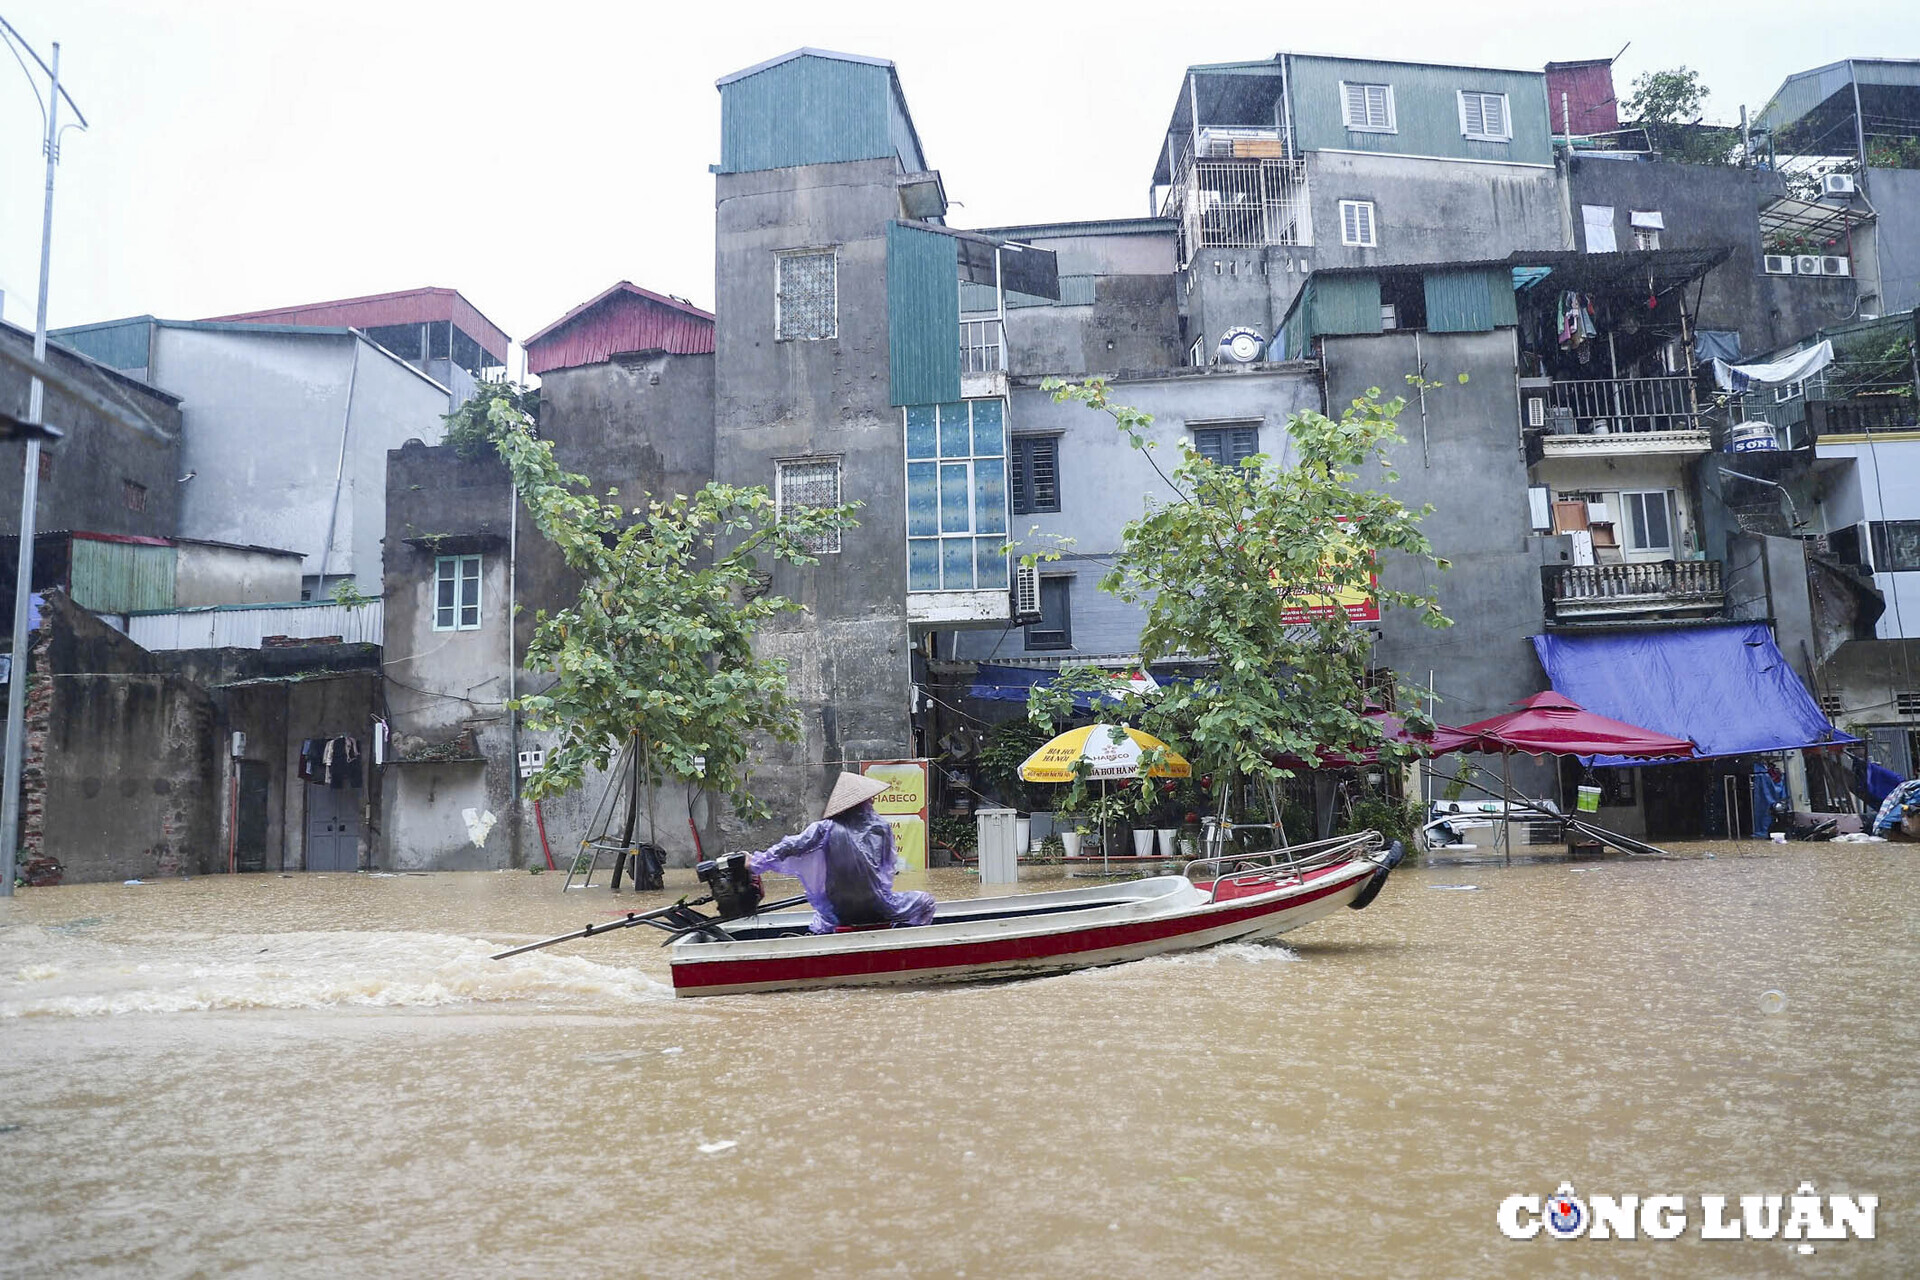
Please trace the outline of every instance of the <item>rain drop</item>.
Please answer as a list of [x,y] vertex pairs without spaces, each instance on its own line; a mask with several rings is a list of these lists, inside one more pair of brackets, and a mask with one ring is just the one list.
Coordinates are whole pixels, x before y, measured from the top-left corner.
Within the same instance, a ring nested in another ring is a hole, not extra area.
[[1778,989],[1769,989],[1760,995],[1759,1006],[1761,1012],[1771,1015],[1783,1012],[1787,1004],[1787,998],[1784,992]]

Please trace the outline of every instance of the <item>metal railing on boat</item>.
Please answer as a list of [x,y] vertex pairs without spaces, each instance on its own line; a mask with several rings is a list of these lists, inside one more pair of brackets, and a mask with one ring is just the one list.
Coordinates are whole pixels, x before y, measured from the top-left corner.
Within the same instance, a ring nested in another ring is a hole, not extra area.
[[1377,853],[1384,847],[1384,839],[1378,831],[1367,831],[1261,852],[1213,856],[1189,861],[1183,869],[1187,879],[1198,882],[1206,881],[1211,870],[1210,902],[1217,902],[1223,885],[1243,886],[1269,882],[1276,885],[1299,882],[1304,873]]

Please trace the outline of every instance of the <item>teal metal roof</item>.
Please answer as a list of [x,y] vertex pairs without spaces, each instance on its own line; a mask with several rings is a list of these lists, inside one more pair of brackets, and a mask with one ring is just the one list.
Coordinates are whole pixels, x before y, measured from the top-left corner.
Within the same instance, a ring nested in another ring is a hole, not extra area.
[[960,400],[959,282],[956,240],[950,236],[896,222],[888,225],[887,264],[889,353],[892,403],[896,405],[927,405]]
[[716,82],[722,101],[720,173],[733,173],[898,156],[905,172],[925,172],[929,166],[906,104],[894,63],[885,60],[804,47],[726,76]]

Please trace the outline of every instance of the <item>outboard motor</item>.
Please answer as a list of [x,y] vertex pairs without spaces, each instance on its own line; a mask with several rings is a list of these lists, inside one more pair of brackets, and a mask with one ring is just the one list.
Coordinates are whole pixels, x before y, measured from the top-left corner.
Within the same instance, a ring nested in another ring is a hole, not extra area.
[[764,895],[759,876],[748,869],[748,854],[735,852],[697,863],[696,875],[711,894],[714,907],[721,920],[733,920],[753,915],[757,912]]

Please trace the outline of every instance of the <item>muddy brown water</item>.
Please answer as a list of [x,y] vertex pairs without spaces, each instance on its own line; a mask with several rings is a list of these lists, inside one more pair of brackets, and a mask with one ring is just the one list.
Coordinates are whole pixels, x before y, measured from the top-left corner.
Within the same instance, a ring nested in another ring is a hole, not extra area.
[[[1691,846],[1679,860],[1404,867],[1369,911],[1336,913],[1283,939],[1020,983],[912,991],[846,991],[674,1001],[657,942],[635,931],[493,963],[490,951],[669,896],[561,893],[558,876],[518,874],[257,876],[26,891],[0,906],[0,1272],[9,1275],[939,1275],[1008,1276],[1920,1275],[1920,849],[1898,846]],[[1495,1226],[1504,1196],[1550,1193],[1566,1178],[1581,1192],[1684,1194],[1697,1223],[1699,1194],[1790,1193],[1798,1183],[1880,1197],[1877,1240],[1821,1241],[1811,1256],[1782,1241],[1507,1241]],[[978,892],[964,873],[934,872],[923,882],[945,897]]]

